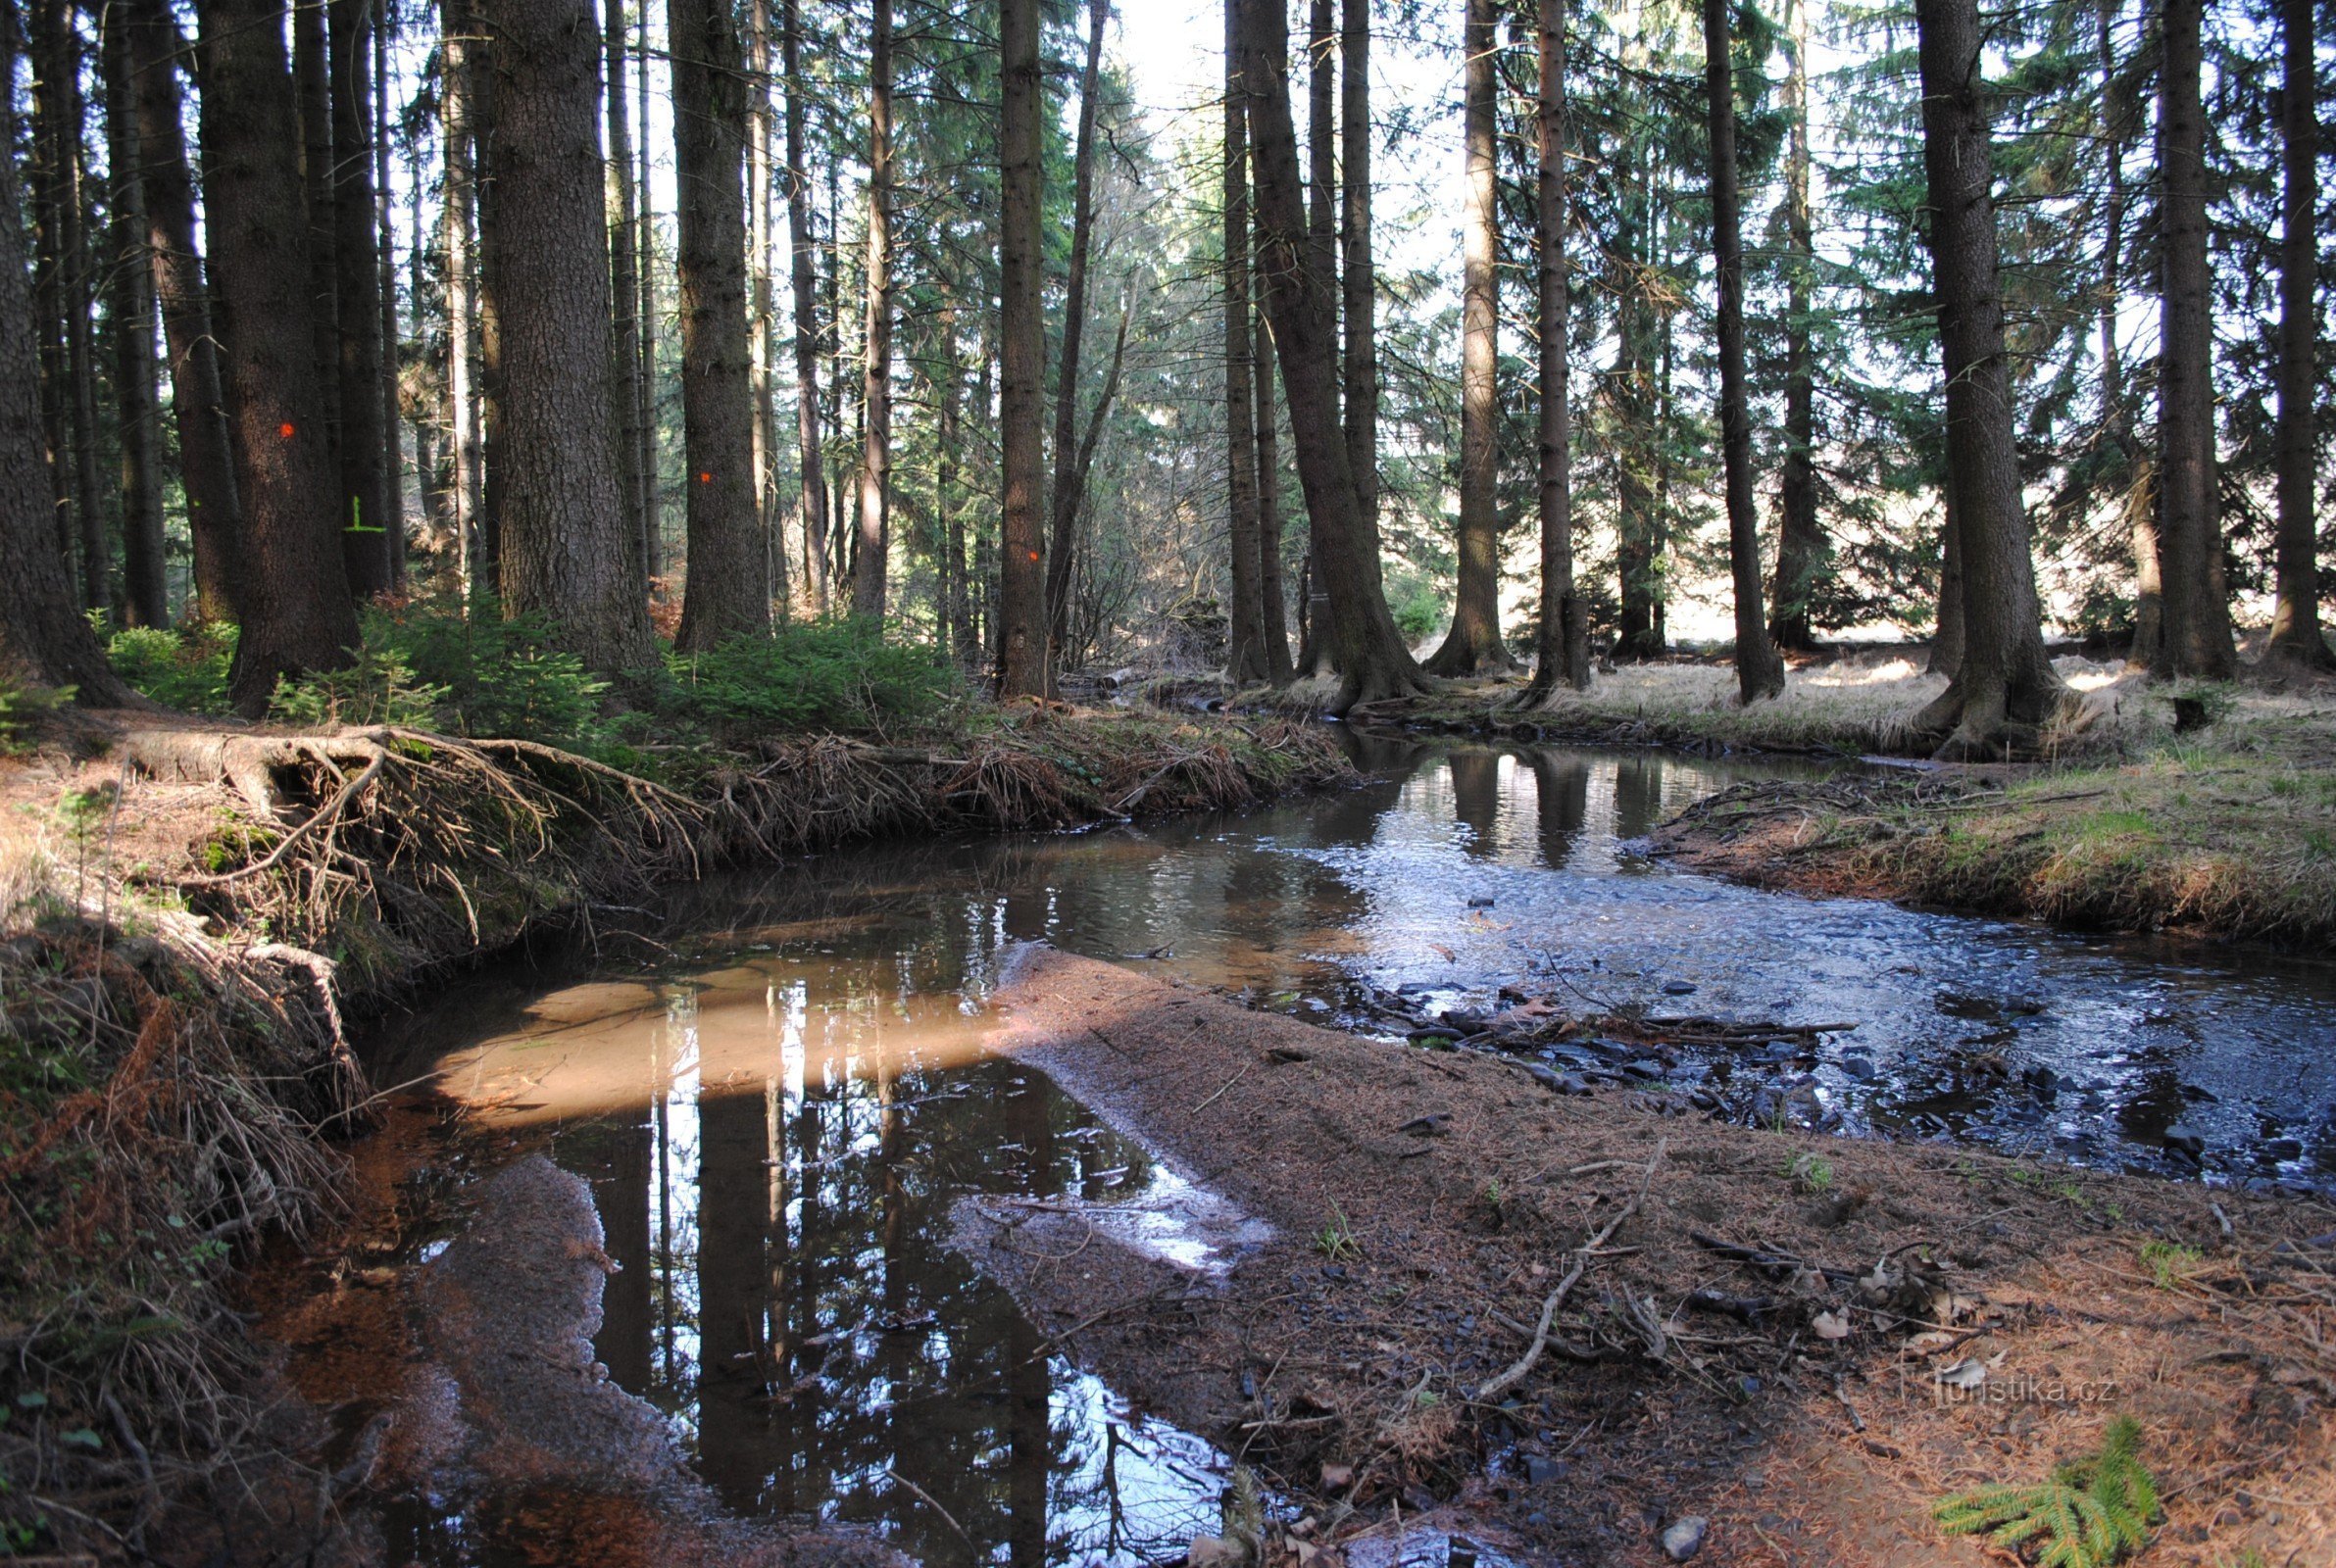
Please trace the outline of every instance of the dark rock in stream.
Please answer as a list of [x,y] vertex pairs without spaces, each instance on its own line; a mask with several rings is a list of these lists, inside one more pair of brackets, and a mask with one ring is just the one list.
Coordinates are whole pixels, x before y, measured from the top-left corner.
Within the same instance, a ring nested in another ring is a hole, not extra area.
[[2186,1125],[2178,1123],[2167,1128],[2162,1136],[2162,1143],[2166,1150],[2194,1160],[2202,1158],[2207,1142],[2203,1133]]

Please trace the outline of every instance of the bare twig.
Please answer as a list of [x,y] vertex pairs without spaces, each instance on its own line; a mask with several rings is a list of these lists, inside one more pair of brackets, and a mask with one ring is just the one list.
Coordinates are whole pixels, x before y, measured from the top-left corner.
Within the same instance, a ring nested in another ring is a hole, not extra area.
[[1667,1148],[1667,1139],[1661,1139],[1646,1165],[1641,1185],[1628,1202],[1610,1222],[1574,1251],[1572,1267],[1545,1299],[1531,1344],[1515,1363],[1480,1386],[1473,1396],[1478,1403],[1494,1399],[1521,1382],[1532,1370],[1545,1350],[1556,1314],[1588,1266],[1591,1257],[1640,1206]]

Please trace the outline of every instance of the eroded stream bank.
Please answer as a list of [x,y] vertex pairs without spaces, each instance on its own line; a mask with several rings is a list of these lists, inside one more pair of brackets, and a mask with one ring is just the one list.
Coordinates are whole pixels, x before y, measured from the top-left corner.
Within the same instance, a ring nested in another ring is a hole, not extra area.
[[[726,1511],[869,1523],[924,1560],[1161,1561],[1213,1528],[1231,1454],[1279,1419],[1270,1450],[1288,1486],[1318,1486],[1320,1463],[1358,1466],[1369,1509],[1468,1499],[1473,1520],[1519,1551],[1622,1551],[1648,1536],[1633,1510],[1722,1506],[1691,1476],[1631,1495],[1625,1454],[1654,1464],[1665,1445],[1601,1403],[1642,1399],[1644,1373],[1598,1375],[1486,1421],[1452,1398],[1515,1344],[1495,1315],[1532,1315],[1532,1268],[1578,1241],[1567,1205],[1612,1214],[1615,1177],[1533,1191],[1550,1164],[1645,1161],[1650,1127],[1687,1128],[1685,1096],[1790,1077],[1810,1120],[2073,1152],[2105,1163],[2158,1164],[2168,1123],[2205,1120],[2217,1172],[2293,1180],[2325,1170],[2329,975],[2312,965],[2166,947],[2107,944],[1850,901],[1792,900],[1665,871],[1632,842],[1693,797],[1765,769],[1659,756],[1389,744],[1366,753],[1373,786],[1235,816],[1040,838],[865,849],[682,892],[656,933],[605,935],[599,957],[493,971],[400,1023],[374,1068],[383,1083],[428,1070],[465,1112],[411,1173],[393,1276],[459,1225],[483,1176],[533,1151],[588,1181],[614,1264],[594,1351],[615,1382],[654,1404]],[[1857,1020],[1815,1063],[1682,1059],[1673,1086],[1563,1102],[1514,1075],[1483,1091],[1480,1126],[1401,1136],[1448,1077],[1513,1068],[1376,1043],[1339,1047],[1378,1081],[1326,1105],[1292,1091],[1267,1040],[1161,1063],[1171,1103],[1122,1092],[1089,1109],[1029,1065],[981,1053],[1001,956],[1033,938],[1305,1016],[1368,1027],[1395,1007],[1482,1007],[1508,983],[1596,1003],[1746,1017]],[[1759,1217],[1762,1242],[1868,1267],[1867,1250],[1980,1224],[2017,1232],[1977,1250],[2032,1256],[2146,1224],[2213,1226],[2195,1188],[2159,1215],[2140,1197],[2045,1197],[2012,1179],[1959,1175],[1948,1149],[1901,1170],[1896,1152],[1691,1122],[1713,1143],[1688,1200]],[[1784,1366],[1690,1372],[1668,1463],[1743,1479],[1816,1442],[1799,1382],[1785,1426],[1729,1417],[1799,1353],[1778,1336]],[[543,1539],[546,1511],[483,1505],[457,1486],[389,1510],[391,1561],[480,1562]],[[1261,1094],[1316,1119],[1313,1158],[1360,1161],[1343,1187],[1256,1177],[1229,1213],[1197,1202],[1249,1150],[1305,1159],[1308,1143],[1264,1115]],[[1919,1194],[1868,1235],[1810,1220],[1808,1151],[1840,1167],[1839,1189]],[[1288,1441],[1345,1436],[1374,1451],[1396,1374],[1448,1401],[1401,1459]],[[1746,1298],[1760,1283],[1712,1260],[1685,1264],[1635,1287]],[[1864,1477],[1900,1532],[1921,1481]],[[1810,1496],[1748,1513],[1816,1530]],[[1272,1361],[1319,1380],[1295,1414]],[[1322,1231],[1365,1226],[1352,1259]],[[999,1234],[1029,1241],[1018,1264],[996,1254]],[[1507,1452],[1499,1480],[1481,1479],[1486,1446]],[[1598,1479],[1574,1469],[1594,1428]],[[1110,1314],[1141,1297],[1140,1333]],[[2054,1437],[2029,1423],[2018,1453]]]

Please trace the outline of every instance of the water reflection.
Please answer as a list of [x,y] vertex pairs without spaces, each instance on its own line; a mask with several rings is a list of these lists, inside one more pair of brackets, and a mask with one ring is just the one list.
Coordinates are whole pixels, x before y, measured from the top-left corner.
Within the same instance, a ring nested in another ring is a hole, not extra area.
[[616,1257],[600,1352],[619,1380],[668,1409],[722,1497],[740,1510],[810,1511],[881,1523],[920,1557],[963,1561],[967,1550],[919,1489],[963,1524],[988,1559],[1017,1564],[1168,1556],[1212,1516],[1223,1460],[1199,1440],[1143,1420],[1067,1363],[943,1243],[951,1204],[967,1194],[1110,1198],[1153,1178],[1147,1157],[1035,1077],[980,1055],[984,1002],[1004,945],[1024,938],[1180,974],[1287,1010],[1369,1025],[1373,998],[1403,990],[1435,1005],[1487,1004],[1517,976],[1579,1008],[1620,1005],[1859,1026],[1830,1039],[1811,1086],[1848,1124],[2146,1164],[2175,1122],[2202,1134],[2212,1169],[2320,1178],[2336,1172],[2336,976],[2327,962],[2070,935],[1852,901],[1782,897],[1672,871],[1637,854],[1633,841],[1695,798],[1747,778],[1813,771],[1804,764],[1359,739],[1367,786],[1242,814],[1066,835],[873,846],[677,891],[660,939],[668,961],[484,977],[407,1024],[408,1048],[487,1123],[553,1128],[557,1158],[593,1180]]
[[[1214,1514],[1223,1462],[1206,1443],[1141,1418],[1061,1358],[1008,1300],[944,1245],[952,1204],[968,1194],[1105,1199],[1145,1186],[1152,1162],[1034,1074],[968,1057],[933,1010],[959,1017],[978,993],[937,984],[879,928],[814,952],[772,952],[745,964],[665,979],[662,1012],[628,1011],[629,1028],[595,1048],[631,1054],[643,1096],[633,1111],[593,1113],[557,1129],[553,1156],[591,1182],[618,1264],[596,1348],[619,1382],[665,1409],[725,1505],[742,1513],[812,1513],[877,1524],[921,1560],[965,1562],[969,1550],[938,1509],[961,1524],[987,1559],[1017,1566],[1168,1556]],[[527,1043],[523,1022],[453,1056],[459,1075]],[[544,1003],[516,992],[502,999],[505,1025]],[[529,1120],[525,1102],[488,1106],[487,1119]]]

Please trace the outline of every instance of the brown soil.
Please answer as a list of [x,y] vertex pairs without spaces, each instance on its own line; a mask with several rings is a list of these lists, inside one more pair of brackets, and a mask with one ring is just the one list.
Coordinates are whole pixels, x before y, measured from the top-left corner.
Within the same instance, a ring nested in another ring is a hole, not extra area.
[[[1705,1559],[1731,1564],[1930,1564],[1986,1560],[1974,1544],[1941,1539],[1927,1511],[1938,1494],[1983,1482],[2031,1480],[2097,1446],[2112,1414],[2134,1414],[2166,1500],[2151,1562],[2211,1564],[2256,1546],[2272,1562],[2312,1561],[2336,1534],[2336,1463],[2323,1411],[2336,1387],[2317,1328],[2336,1301],[2328,1207],[2013,1161],[1985,1153],[1752,1131],[1705,1121],[1652,1093],[1562,1098],[1497,1055],[1390,1048],[1241,1007],[1103,963],[1032,949],[1001,1000],[1009,1018],[994,1046],[1026,1057],[1184,1173],[1273,1225],[1276,1234],[1215,1280],[1132,1253],[1074,1207],[966,1206],[961,1237],[1060,1342],[1124,1391],[1261,1465],[1357,1560],[1356,1537],[1432,1508],[1534,1561],[1659,1563],[1659,1530],[1686,1514],[1712,1521]],[[1476,1391],[1516,1359],[1574,1249],[1622,1213],[1643,1185],[1644,1200],[1593,1257],[1557,1316],[1551,1350],[1506,1395],[1478,1403]],[[1811,1264],[1762,1269],[1714,1250],[1714,1240]],[[1977,1395],[1956,1396],[1935,1375],[1953,1365],[1987,1369]],[[2150,1240],[2179,1245],[2162,1287],[2140,1251]],[[1848,1322],[1847,1339],[1820,1338],[1818,1313]]]

